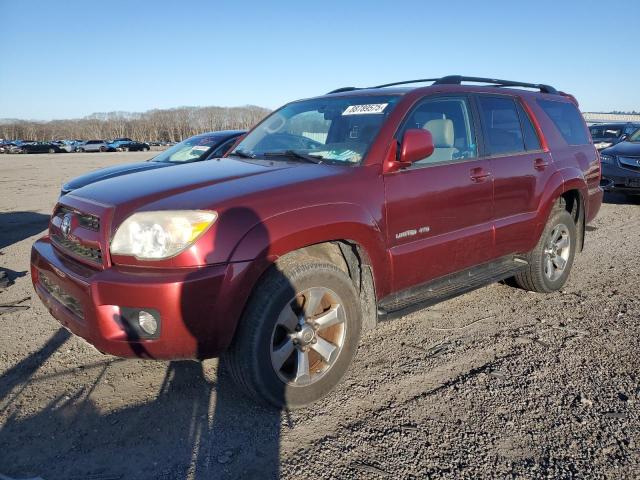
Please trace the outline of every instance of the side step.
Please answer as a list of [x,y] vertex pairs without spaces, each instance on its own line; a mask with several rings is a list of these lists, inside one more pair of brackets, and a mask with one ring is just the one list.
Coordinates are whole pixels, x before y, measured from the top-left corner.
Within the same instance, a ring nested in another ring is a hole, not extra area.
[[527,266],[528,262],[521,257],[513,256],[508,256],[433,280],[424,284],[392,294],[382,299],[378,305],[378,316],[380,321],[400,317],[421,309],[441,302],[479,288],[508,278]]

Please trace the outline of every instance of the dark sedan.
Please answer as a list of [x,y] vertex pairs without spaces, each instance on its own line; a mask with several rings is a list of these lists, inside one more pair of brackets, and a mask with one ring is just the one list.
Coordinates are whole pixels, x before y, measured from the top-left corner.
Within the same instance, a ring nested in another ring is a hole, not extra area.
[[601,151],[602,177],[601,184],[606,191],[615,191],[630,196],[636,196],[640,195],[640,130],[638,130],[625,140]]
[[150,145],[144,142],[140,142],[128,139],[117,139],[108,144],[109,151],[150,151]]
[[612,146],[623,140],[640,128],[640,123],[628,122],[630,123],[622,123],[600,124],[590,126],[589,128],[594,144],[598,150],[601,150]]
[[54,143],[50,142],[34,142],[32,143],[24,144],[20,146],[20,153],[57,153],[66,152],[60,146]]
[[161,168],[217,158],[223,156],[236,141],[236,140],[247,131],[241,130],[222,131],[205,133],[191,137],[171,147],[148,161],[114,166],[87,173],[68,182],[62,187],[61,195],[65,195],[71,191],[99,181],[136,172]]

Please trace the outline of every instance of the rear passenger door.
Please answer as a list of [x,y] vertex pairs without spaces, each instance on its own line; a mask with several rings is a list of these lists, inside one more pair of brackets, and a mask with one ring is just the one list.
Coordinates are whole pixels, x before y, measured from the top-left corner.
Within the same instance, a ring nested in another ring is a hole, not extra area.
[[493,190],[488,160],[478,158],[476,123],[468,96],[429,96],[418,103],[407,115],[395,137],[400,143],[406,129],[428,129],[433,137],[435,149],[432,155],[413,164],[408,168],[385,174],[386,213],[388,242],[393,268],[393,285],[396,292],[489,260],[492,254],[492,202]]
[[495,232],[494,256],[498,257],[527,250],[535,231],[536,212],[547,182],[553,173],[551,154],[543,150],[540,138],[529,115],[518,97],[507,95],[478,95],[476,97],[483,131],[483,152],[489,162],[494,181],[494,203],[493,208]]

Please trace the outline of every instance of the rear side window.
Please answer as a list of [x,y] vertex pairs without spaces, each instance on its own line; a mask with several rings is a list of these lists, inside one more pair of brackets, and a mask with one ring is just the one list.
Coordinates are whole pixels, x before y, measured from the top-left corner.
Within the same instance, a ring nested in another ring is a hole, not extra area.
[[519,102],[516,102],[518,113],[522,127],[522,130],[524,139],[525,149],[529,151],[534,150],[540,150],[541,148],[540,140],[528,114]]
[[582,145],[590,143],[588,134],[581,114],[573,103],[544,100],[538,100],[538,103],[552,121],[565,140],[570,145]]
[[479,101],[480,111],[485,133],[485,142],[490,154],[494,155],[523,152],[525,149],[524,140],[516,105],[513,99],[504,97],[479,96]]

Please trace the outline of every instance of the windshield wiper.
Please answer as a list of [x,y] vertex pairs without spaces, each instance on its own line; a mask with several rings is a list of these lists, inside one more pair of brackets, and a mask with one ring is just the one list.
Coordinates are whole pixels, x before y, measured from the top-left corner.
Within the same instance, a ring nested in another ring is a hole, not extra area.
[[263,155],[265,158],[278,156],[282,157],[286,157],[300,159],[306,161],[310,163],[319,164],[324,160],[324,157],[307,154],[289,149],[291,150],[269,152],[265,152]]
[[242,150],[236,150],[229,154],[230,155],[234,155],[243,158],[255,159],[255,154],[251,154]]

